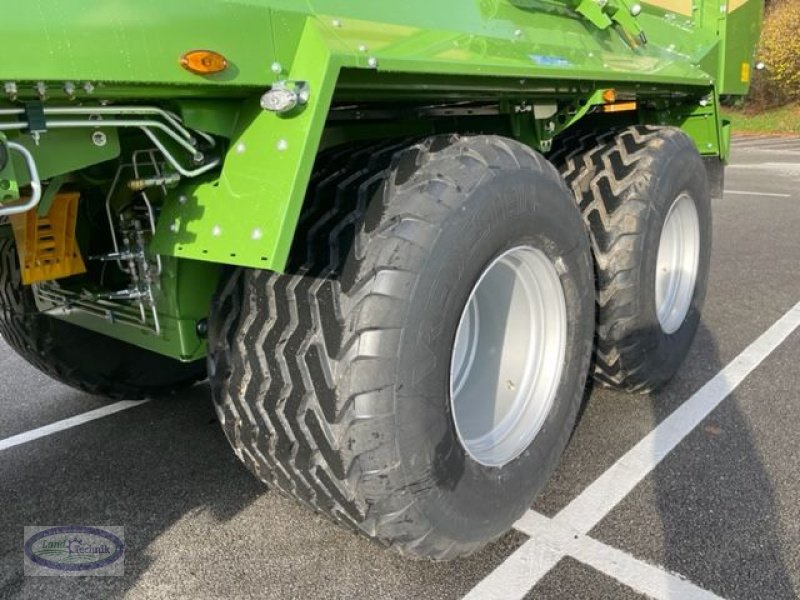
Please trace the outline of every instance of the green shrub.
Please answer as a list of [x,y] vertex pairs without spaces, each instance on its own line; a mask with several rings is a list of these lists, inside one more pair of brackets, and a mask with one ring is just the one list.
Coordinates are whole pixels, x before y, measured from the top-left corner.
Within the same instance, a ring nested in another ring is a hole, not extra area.
[[778,0],[770,4],[766,16],[757,56],[766,66],[765,70],[756,72],[753,78],[750,100],[757,106],[764,107],[775,106],[795,101],[800,101],[800,30],[800,0]]

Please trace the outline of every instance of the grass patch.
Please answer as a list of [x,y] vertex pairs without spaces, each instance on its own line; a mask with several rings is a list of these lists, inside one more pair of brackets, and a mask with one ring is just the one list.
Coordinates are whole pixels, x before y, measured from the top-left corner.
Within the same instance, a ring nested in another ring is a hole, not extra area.
[[800,105],[792,105],[783,107],[755,112],[724,107],[723,116],[733,121],[733,133],[786,135],[793,134],[800,134]]

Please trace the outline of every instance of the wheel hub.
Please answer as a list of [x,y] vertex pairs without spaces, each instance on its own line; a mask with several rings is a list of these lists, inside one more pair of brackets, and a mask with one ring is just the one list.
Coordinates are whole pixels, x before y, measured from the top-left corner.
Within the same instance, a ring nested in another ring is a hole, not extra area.
[[530,444],[542,428],[553,404],[560,381],[566,354],[567,322],[566,300],[558,273],[554,265],[542,251],[528,246],[520,246],[504,252],[486,268],[473,289],[463,311],[457,331],[451,360],[450,379],[451,406],[458,436],[463,447],[476,461],[487,466],[503,466],[518,457]]
[[676,332],[682,325],[689,311],[695,290],[700,256],[700,230],[698,213],[693,199],[686,193],[682,193],[674,202],[668,213],[663,226],[658,250],[655,289],[656,309],[659,322],[663,331],[668,334]]

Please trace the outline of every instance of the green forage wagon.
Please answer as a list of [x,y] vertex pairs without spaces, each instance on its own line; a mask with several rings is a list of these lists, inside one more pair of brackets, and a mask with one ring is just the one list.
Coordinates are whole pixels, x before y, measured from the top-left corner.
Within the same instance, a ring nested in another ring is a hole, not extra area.
[[0,331],[10,347],[43,372],[78,389],[115,398],[167,393],[209,378],[219,419],[236,454],[256,476],[334,520],[409,555],[445,560],[470,553],[509,530],[553,472],[576,420],[588,374],[604,384],[631,391],[656,390],[677,372],[697,328],[707,283],[711,238],[710,198],[720,196],[731,131],[719,112],[719,96],[747,92],[762,11],[761,0],[350,0],[5,0],[4,50],[0,56]]

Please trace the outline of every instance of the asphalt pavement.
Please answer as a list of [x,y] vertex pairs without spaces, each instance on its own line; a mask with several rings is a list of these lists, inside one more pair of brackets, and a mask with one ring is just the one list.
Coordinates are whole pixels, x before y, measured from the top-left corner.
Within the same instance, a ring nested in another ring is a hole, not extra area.
[[[177,396],[153,401],[0,451],[0,598],[414,598],[513,597],[505,568],[523,574],[515,584],[531,598],[682,598],[686,588],[698,597],[791,599],[800,597],[800,328],[746,369],[746,377],[657,464],[585,531],[574,533],[583,546],[526,535],[524,525],[473,557],[447,564],[405,560],[337,527],[255,481],[230,451],[217,422],[205,384]],[[800,140],[785,138],[738,138],[728,172],[725,197],[714,203],[714,245],[710,285],[702,324],[687,361],[674,382],[658,395],[631,395],[593,388],[558,472],[532,509],[544,530],[637,444],[712,380],[800,301]],[[23,573],[23,525],[117,525],[125,527],[125,575],[121,577],[26,577]],[[110,404],[109,400],[88,396],[52,381],[22,361],[0,341],[0,441]],[[612,560],[596,560],[581,549],[602,548]],[[545,553],[555,551],[552,568],[540,568]],[[493,584],[491,595],[475,587],[485,580]]]

